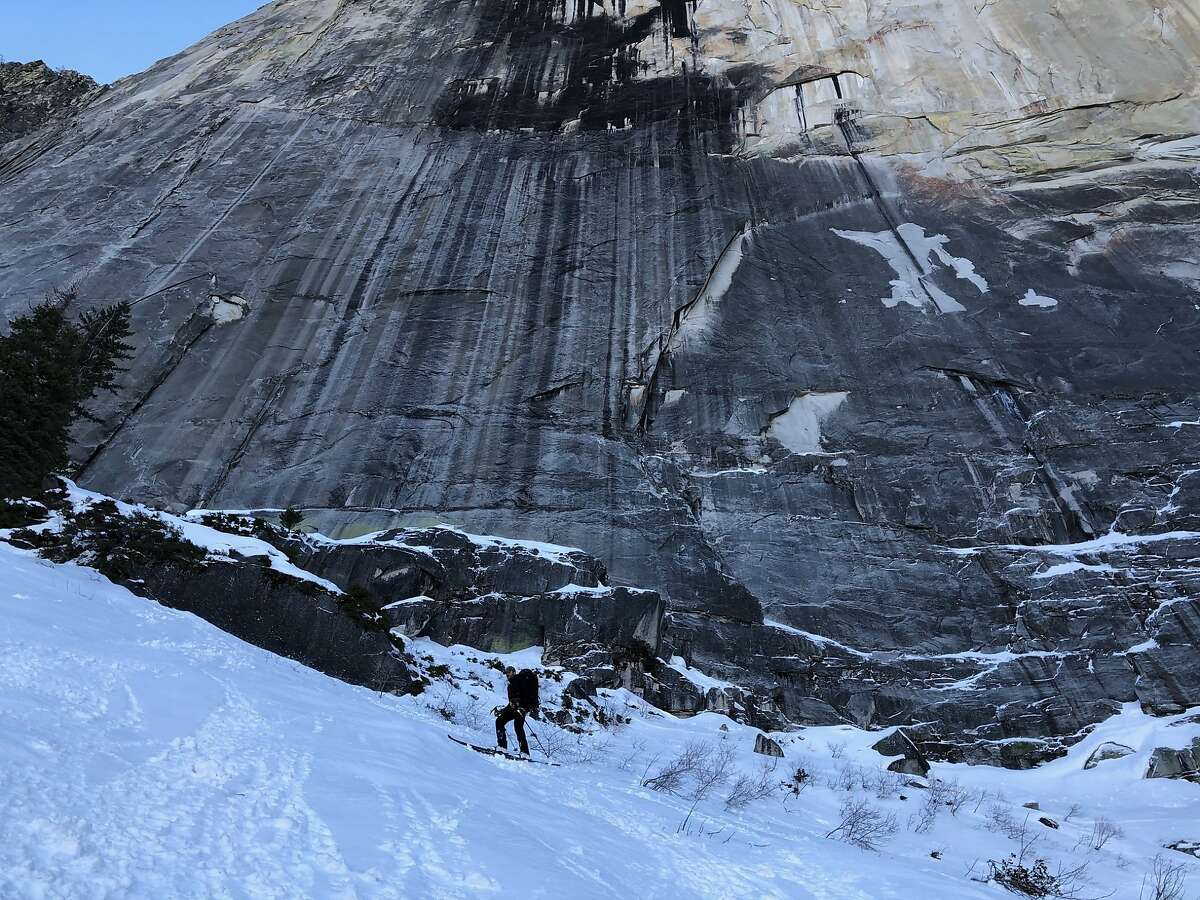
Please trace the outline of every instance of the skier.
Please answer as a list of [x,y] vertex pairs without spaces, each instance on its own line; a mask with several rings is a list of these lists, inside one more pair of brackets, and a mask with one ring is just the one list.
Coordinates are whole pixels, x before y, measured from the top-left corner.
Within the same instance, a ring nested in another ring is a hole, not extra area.
[[504,670],[508,680],[509,705],[496,710],[496,731],[498,747],[505,751],[508,747],[506,728],[509,721],[513,722],[521,753],[526,756],[530,755],[524,728],[524,718],[531,713],[536,719],[539,702],[538,695],[539,686],[536,674],[531,669],[524,669],[516,673],[511,666]]

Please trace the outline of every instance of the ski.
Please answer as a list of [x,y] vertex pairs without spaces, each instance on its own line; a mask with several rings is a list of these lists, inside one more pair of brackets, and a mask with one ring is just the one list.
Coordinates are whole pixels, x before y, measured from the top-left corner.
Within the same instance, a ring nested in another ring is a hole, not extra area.
[[558,763],[545,760],[540,760],[518,755],[496,747],[485,747],[469,743],[452,735],[446,735],[450,740],[460,745],[485,755],[504,757],[511,760],[558,767]]

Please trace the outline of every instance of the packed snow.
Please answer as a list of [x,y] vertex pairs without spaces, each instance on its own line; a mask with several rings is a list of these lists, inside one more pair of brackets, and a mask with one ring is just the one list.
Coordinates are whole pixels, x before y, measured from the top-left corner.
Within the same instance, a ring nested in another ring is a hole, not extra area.
[[[1025,847],[1026,859],[1046,858],[1052,872],[1085,863],[1077,896],[1135,898],[1156,859],[1195,868],[1200,862],[1163,845],[1200,839],[1200,785],[1142,777],[1155,746],[1185,747],[1200,729],[1187,715],[1154,720],[1133,705],[1100,726],[1065,757],[1030,773],[935,763],[932,781],[884,772],[888,760],[869,748],[883,735],[843,726],[774,734],[787,756],[778,762],[751,753],[757,731],[712,713],[677,720],[624,691],[600,692],[610,725],[576,734],[545,721],[532,722],[534,758],[553,757],[558,768],[486,756],[449,742],[447,732],[479,744],[493,743],[491,709],[505,701],[499,665],[538,666],[537,648],[502,657],[414,640],[408,647],[436,678],[420,697],[382,695],[334,680],[239,641],[195,617],[137,597],[88,569],[52,564],[0,543],[0,890],[3,898],[450,898],[454,897],[587,898],[1011,898],[988,878],[989,864]],[[862,802],[882,826],[873,851],[847,843],[842,810]],[[664,790],[661,776],[689,746],[699,748],[704,764]],[[553,669],[543,671],[542,706],[556,711],[572,675]],[[1133,753],[1086,770],[1083,762],[1105,741],[1127,745]],[[715,773],[712,788],[701,790],[704,773]]]

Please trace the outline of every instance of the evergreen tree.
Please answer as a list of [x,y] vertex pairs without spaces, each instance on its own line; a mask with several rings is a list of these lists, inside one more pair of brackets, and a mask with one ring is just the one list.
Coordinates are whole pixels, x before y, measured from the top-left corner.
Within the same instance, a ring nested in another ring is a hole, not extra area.
[[93,419],[86,406],[99,390],[114,390],[121,363],[130,358],[130,303],[122,302],[83,314],[73,322],[67,312],[76,295],[73,290],[54,294],[11,323],[9,334],[0,338],[0,497],[30,496],[40,492],[45,477],[67,469],[71,426],[81,417]]
[[298,510],[293,506],[289,506],[280,516],[279,520],[281,525],[289,531],[295,531],[304,521],[304,514]]

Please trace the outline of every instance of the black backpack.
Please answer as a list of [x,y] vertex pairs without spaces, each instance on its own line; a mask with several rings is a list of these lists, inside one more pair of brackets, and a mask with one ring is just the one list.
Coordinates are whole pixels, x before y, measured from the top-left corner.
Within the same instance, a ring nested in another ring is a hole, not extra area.
[[509,701],[524,710],[529,711],[537,709],[539,702],[538,692],[539,688],[538,679],[535,673],[529,669],[524,669],[517,673],[509,680],[508,689]]

